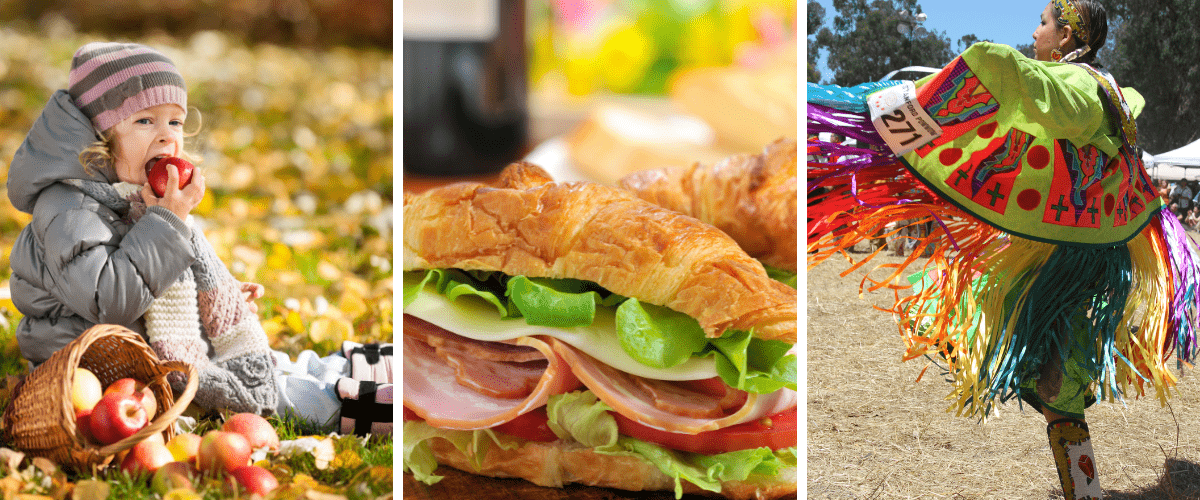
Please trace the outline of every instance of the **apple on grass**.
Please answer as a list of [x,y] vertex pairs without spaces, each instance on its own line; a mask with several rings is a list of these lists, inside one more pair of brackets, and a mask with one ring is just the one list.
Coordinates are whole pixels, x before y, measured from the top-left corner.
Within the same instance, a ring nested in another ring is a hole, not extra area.
[[229,472],[237,468],[248,464],[252,450],[247,439],[238,433],[213,430],[208,432],[203,436],[198,449],[197,461],[198,467],[202,472],[214,474],[224,472]]
[[175,460],[160,438],[156,441],[152,439],[143,440],[135,445],[124,458],[121,463],[120,469],[129,476],[134,478],[145,477],[155,473],[163,466]]
[[174,436],[166,444],[168,450],[170,450],[176,461],[187,462],[193,465],[196,465],[198,452],[202,437],[193,433],[182,433]]
[[103,444],[111,444],[130,436],[147,425],[148,421],[145,409],[136,397],[132,395],[113,393],[102,397],[87,419],[92,438]]
[[272,473],[266,469],[258,466],[250,465],[235,468],[230,472],[226,484],[231,489],[235,490],[238,486],[245,489],[248,493],[265,496],[280,485],[278,481]]
[[157,410],[157,401],[152,390],[144,383],[132,378],[122,378],[110,384],[104,390],[105,395],[113,393],[132,395],[137,398],[140,404],[145,408],[148,420],[152,420],[156,414]]
[[199,473],[193,465],[182,461],[174,461],[163,465],[155,472],[151,480],[151,489],[161,495],[165,495],[170,491],[178,489],[191,489],[194,485],[194,481],[198,478]]
[[164,195],[168,185],[169,177],[168,166],[173,165],[177,168],[179,177],[179,189],[183,189],[186,185],[190,183],[193,174],[194,166],[189,162],[181,158],[168,156],[152,160],[153,164],[148,168],[147,173],[148,181],[156,195],[160,197]]
[[280,447],[280,440],[276,431],[266,419],[257,414],[251,413],[239,413],[229,417],[223,424],[221,430],[240,434],[246,438],[252,450],[264,448],[274,451],[278,451]]

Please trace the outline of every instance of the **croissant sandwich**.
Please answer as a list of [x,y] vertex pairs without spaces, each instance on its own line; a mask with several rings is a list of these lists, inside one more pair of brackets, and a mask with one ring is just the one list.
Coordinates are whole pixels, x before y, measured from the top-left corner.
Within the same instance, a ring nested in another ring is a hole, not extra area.
[[715,226],[728,234],[743,247],[747,253],[771,267],[795,273],[797,269],[797,225],[798,218],[797,145],[795,140],[782,138],[767,146],[761,154],[744,154],[732,156],[710,165],[695,163],[690,168],[676,167],[639,171],[619,179],[619,185],[658,205],[690,215]]
[[485,476],[522,478],[542,486],[557,487],[572,483],[629,490],[662,490],[742,499],[787,497],[796,493],[796,291],[768,276],[763,266],[721,231],[694,218],[654,205],[618,188],[585,182],[556,183],[532,163],[510,164],[495,187],[471,182],[449,185],[417,195],[405,194],[403,220],[404,319],[404,469],[417,480],[434,484],[439,464]]

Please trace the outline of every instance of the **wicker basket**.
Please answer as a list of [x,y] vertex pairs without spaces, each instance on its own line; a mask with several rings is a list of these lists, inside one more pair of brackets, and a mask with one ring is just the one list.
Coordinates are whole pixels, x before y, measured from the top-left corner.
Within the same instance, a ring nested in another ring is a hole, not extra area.
[[[61,466],[81,472],[108,465],[116,454],[127,449],[154,433],[160,433],[168,440],[175,435],[172,424],[190,403],[197,390],[199,376],[190,364],[177,361],[161,361],[139,334],[117,325],[96,325],[86,331],[31,372],[14,391],[14,396],[3,415],[3,424],[15,447],[29,455],[49,458]],[[70,396],[75,367],[85,368],[93,372],[104,386],[122,378],[130,377],[145,383],[152,389],[158,404],[157,416],[148,425],[131,436],[112,444],[100,447],[84,438],[77,430],[74,411]],[[187,375],[187,386],[176,400],[166,375],[176,370]]]

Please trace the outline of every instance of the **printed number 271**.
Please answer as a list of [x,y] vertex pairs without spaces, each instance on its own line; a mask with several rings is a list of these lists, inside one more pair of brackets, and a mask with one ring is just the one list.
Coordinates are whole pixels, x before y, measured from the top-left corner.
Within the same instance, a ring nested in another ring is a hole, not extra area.
[[900,109],[896,109],[892,113],[880,116],[887,130],[893,134],[899,134],[912,133],[911,137],[905,140],[901,141],[901,145],[906,146],[917,140],[922,136],[908,120]]

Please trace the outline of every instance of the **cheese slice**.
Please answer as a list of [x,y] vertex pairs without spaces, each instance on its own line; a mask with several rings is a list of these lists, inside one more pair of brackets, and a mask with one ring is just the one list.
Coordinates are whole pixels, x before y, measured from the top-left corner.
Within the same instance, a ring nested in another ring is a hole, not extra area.
[[643,365],[630,356],[619,345],[615,325],[615,310],[598,306],[592,326],[562,328],[528,325],[521,319],[501,319],[494,306],[476,297],[464,296],[451,300],[436,292],[432,284],[427,284],[411,304],[405,307],[403,312],[419,318],[459,335],[480,341],[500,341],[517,339],[521,337],[543,335],[557,339],[618,370],[644,378],[675,381],[708,379],[718,376],[714,357],[693,357],[677,366],[663,369]]

